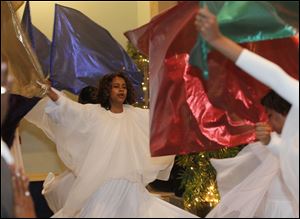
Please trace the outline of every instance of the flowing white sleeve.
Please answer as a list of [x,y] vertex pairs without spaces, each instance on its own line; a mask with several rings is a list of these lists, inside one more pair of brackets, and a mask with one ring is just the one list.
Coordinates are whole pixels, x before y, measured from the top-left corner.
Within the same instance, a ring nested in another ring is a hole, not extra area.
[[[54,122],[61,125],[70,130],[71,130],[79,132],[84,132],[89,128],[90,114],[88,107],[88,105],[83,105],[79,103],[73,101],[64,96],[60,95],[59,99],[55,102],[49,100],[47,104],[46,103],[45,111]],[[75,128],[79,129],[75,130]]]
[[281,170],[284,181],[294,197],[299,206],[299,107],[292,106],[286,119],[282,132],[281,136],[281,140],[282,144],[279,152],[280,158]]
[[264,196],[269,189],[271,183],[274,178],[279,172],[279,164],[278,160],[266,147],[259,142],[254,142],[242,149],[237,156],[231,158],[221,159],[210,159],[211,163],[217,172],[217,180],[218,188],[221,198],[221,200],[216,207],[212,209],[206,217],[207,218],[252,218],[256,216],[255,214],[258,208],[263,202]]
[[65,97],[60,93],[58,93],[60,97],[56,103],[47,98],[42,100],[26,115],[26,119],[42,129],[49,138],[56,144],[58,155],[65,165],[76,174],[85,155],[88,149],[89,143],[91,139],[89,133],[94,120],[92,118],[94,106],[90,104],[83,105],[75,102]]
[[55,125],[56,124],[52,123],[47,114],[45,114],[45,107],[50,98],[46,97],[41,100],[26,114],[24,118],[28,121],[35,125],[43,131],[47,136],[47,137],[55,143],[55,139],[53,131],[53,125]]
[[237,60],[235,64],[252,76],[258,80],[271,88],[275,91],[282,97],[293,105],[299,107],[299,81],[295,79],[290,76],[281,68],[277,65],[262,57],[246,49],[244,49]]

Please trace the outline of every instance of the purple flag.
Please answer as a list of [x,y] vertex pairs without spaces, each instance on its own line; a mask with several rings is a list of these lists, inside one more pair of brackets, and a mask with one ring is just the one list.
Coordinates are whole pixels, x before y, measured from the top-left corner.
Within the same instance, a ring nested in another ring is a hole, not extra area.
[[66,7],[55,4],[55,17],[53,38],[51,52],[51,66],[50,68],[52,84],[59,89],[65,89],[78,94],[83,87],[90,86],[98,87],[98,80],[104,75],[117,71],[124,70],[128,77],[132,82],[137,93],[138,101],[142,99],[143,93],[141,87],[143,76],[127,53],[115,39],[111,35],[107,30],[97,24],[79,11]]

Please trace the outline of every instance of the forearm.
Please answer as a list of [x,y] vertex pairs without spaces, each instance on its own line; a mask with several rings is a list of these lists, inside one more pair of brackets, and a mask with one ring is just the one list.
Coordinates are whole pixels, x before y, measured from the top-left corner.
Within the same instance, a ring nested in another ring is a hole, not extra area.
[[211,46],[217,50],[225,56],[234,62],[236,62],[236,61],[242,52],[243,50],[243,48],[239,45],[228,38],[221,35],[221,36],[214,40],[210,42],[209,42]]
[[57,125],[61,125],[65,127],[68,127],[70,130],[75,128],[79,131],[86,130],[88,126],[89,128],[90,123],[88,122],[91,115],[91,109],[93,109],[93,106],[88,104],[85,105],[77,103],[66,97],[62,95],[63,94],[55,91],[54,91],[58,96],[57,100],[50,100],[46,103],[45,112],[49,118],[50,120],[49,126],[50,125],[55,123],[54,127],[57,127]]

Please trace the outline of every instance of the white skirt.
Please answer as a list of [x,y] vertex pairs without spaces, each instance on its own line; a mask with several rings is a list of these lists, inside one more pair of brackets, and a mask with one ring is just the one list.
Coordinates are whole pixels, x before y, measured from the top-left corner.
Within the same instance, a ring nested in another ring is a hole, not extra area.
[[217,172],[217,178],[218,188],[221,195],[221,202],[205,217],[210,218],[251,218],[255,217],[262,218],[295,218],[299,217],[299,209],[297,203],[282,177],[278,158],[273,155],[266,147],[258,142],[246,146],[236,157],[224,159],[212,159],[211,162]]
[[[156,197],[147,191],[145,187],[140,183],[136,182],[132,182],[126,179],[113,179],[115,180],[110,180],[103,184],[87,201],[76,217],[83,218],[196,218],[197,216],[190,213]],[[62,215],[60,211],[52,217],[66,217],[66,215]]]

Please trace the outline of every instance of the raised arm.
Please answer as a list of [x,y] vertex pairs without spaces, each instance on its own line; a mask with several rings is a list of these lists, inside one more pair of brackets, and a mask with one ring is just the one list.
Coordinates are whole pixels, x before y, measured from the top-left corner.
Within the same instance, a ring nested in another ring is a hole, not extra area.
[[214,14],[211,13],[208,9],[206,4],[204,8],[200,8],[198,13],[196,17],[195,23],[197,31],[201,33],[202,38],[207,41],[210,45],[227,57],[234,62],[236,62],[236,61],[240,55],[243,49],[242,47],[228,38],[223,35],[222,34],[219,29],[218,22],[217,24],[217,19]]
[[205,7],[200,9],[195,22],[196,28],[201,34],[204,39],[213,47],[231,60],[236,63],[236,65],[255,78],[268,86],[277,92],[281,96],[295,106],[299,107],[299,81],[291,77],[285,72],[277,65],[267,60],[260,56],[245,49],[222,34],[219,29],[216,17]]
[[[54,123],[53,129],[56,129],[58,126],[68,128],[68,130],[72,130],[78,132],[84,132],[88,130],[90,125],[90,119],[93,113],[91,109],[94,108],[90,105],[83,105],[71,100],[64,95],[60,92],[53,89],[49,83],[44,84],[37,82],[40,86],[44,94],[48,96],[47,101],[39,101],[44,104],[39,104],[42,108],[43,113],[39,113],[43,117],[47,117],[52,120],[51,125],[53,121]],[[47,124],[43,124],[41,124],[43,129],[43,125],[47,125],[47,127],[52,127],[48,121]],[[43,115],[44,112],[47,115]],[[52,130],[52,134],[53,132],[56,130]]]
[[95,123],[94,113],[98,106],[90,104],[83,105],[69,99],[62,93],[52,88],[52,93],[48,97],[44,97],[25,117],[27,120],[43,130],[48,137],[56,144],[57,152],[60,158],[63,162],[74,174],[78,174],[78,172],[90,145],[91,145],[89,136],[94,129],[91,128]]

